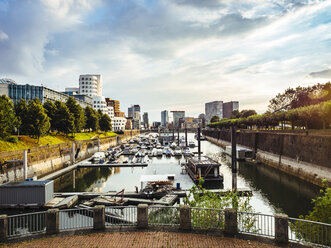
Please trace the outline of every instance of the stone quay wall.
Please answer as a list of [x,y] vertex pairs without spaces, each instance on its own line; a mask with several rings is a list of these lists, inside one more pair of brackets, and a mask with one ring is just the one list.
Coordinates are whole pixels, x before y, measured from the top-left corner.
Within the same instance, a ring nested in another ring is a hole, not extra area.
[[[140,134],[139,130],[134,130],[130,131],[126,131],[121,135],[110,137],[106,137],[98,139],[85,140],[59,144],[55,145],[50,145],[35,147],[31,147],[28,151],[27,155],[28,175],[27,173],[28,178],[35,177],[35,176],[39,178],[66,167],[72,163],[72,155],[74,152],[76,162],[86,159],[92,156],[95,152],[105,150],[110,147],[116,146],[122,141],[127,141],[132,137]],[[23,162],[22,162],[24,150],[18,150],[16,151],[12,151],[0,152],[0,184],[10,181],[18,181],[24,179],[24,175]]]
[[[310,182],[317,185],[322,185],[322,179],[326,178],[330,184],[331,180],[331,136],[326,136],[308,135],[300,133],[281,133],[262,131],[258,131],[238,130],[236,138],[237,144],[244,147],[252,149],[257,159],[266,164]],[[203,134],[212,142],[222,146],[231,145],[231,132],[228,130],[203,130]]]

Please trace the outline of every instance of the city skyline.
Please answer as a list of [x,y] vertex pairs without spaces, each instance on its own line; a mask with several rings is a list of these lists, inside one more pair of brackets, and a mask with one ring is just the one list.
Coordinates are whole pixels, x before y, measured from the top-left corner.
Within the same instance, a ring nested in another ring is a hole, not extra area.
[[41,84],[58,91],[62,91],[67,87],[76,87],[80,74],[101,74],[103,78],[103,96],[121,100],[122,109],[127,109],[133,103],[140,104],[144,112],[148,112],[150,121],[160,121],[160,112],[165,109],[170,110],[182,109],[190,116],[197,116],[204,111],[204,103],[219,100],[227,101],[239,100],[241,109],[255,109],[259,113],[266,111],[269,99],[289,87],[304,86],[319,82],[324,83],[331,80],[330,17],[331,1],[265,1],[261,3],[242,1],[136,1],[10,1],[0,0],[0,53],[7,59],[0,61],[0,78],[10,78],[21,84]]

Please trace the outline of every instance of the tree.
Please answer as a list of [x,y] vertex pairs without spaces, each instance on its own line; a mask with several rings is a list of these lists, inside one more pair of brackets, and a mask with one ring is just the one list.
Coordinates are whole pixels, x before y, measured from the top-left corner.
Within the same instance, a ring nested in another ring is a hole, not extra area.
[[213,123],[221,121],[220,120],[219,116],[216,116],[216,115],[212,117],[210,122]]
[[99,128],[99,120],[97,111],[88,106],[87,106],[84,111],[85,115],[86,122],[85,123],[85,128],[93,131],[97,131]]
[[10,135],[14,130],[14,128],[19,126],[19,122],[15,115],[14,108],[12,102],[9,98],[4,95],[3,94],[0,98],[0,138],[4,138]]
[[233,110],[230,118],[233,119],[240,118],[241,116],[239,110]]
[[287,88],[283,94],[279,94],[268,102],[271,104],[269,104],[268,109],[269,111],[273,112],[281,110],[288,110],[291,108],[291,104],[294,99],[295,99],[296,95],[296,91],[292,88]]
[[83,108],[79,105],[73,97],[69,97],[66,103],[67,106],[74,118],[74,132],[81,132],[84,127],[85,123],[85,117]]
[[56,111],[56,106],[54,102],[49,100],[47,100],[44,104],[43,106],[45,110],[46,113],[50,119],[50,123],[51,125],[50,129],[53,131],[57,130],[56,129],[56,119],[55,115]]
[[49,118],[45,112],[45,111],[42,104],[38,98],[33,99],[35,100],[29,101],[28,110],[28,117],[29,115],[28,124],[29,134],[35,136],[38,140],[38,144],[39,142],[39,138],[43,135],[47,133],[50,127],[50,123]]
[[56,129],[58,132],[62,132],[66,134],[68,134],[74,131],[74,118],[72,112],[71,114],[67,106],[63,102],[57,101],[55,103],[56,108],[55,117],[55,123]]
[[111,121],[110,117],[106,114],[103,114],[99,121],[100,129],[103,131],[111,131],[112,129]]
[[17,102],[15,103],[14,107],[17,119],[19,120],[20,124],[18,128],[18,133],[23,134],[28,134],[28,106],[26,100],[22,98]]
[[246,118],[253,115],[257,115],[257,112],[254,110],[243,110],[240,112],[240,116],[237,118]]

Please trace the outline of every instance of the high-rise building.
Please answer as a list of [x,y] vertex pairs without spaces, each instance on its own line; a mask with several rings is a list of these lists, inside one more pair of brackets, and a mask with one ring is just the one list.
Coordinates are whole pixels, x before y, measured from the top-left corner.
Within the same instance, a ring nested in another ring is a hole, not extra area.
[[235,110],[239,110],[239,102],[237,101],[232,101],[224,103],[223,104],[223,118],[230,118],[232,116],[232,112]]
[[80,75],[79,80],[79,94],[82,94],[87,95],[91,97],[98,96],[102,96],[102,79],[101,75],[97,75],[88,74],[84,75]]
[[173,114],[173,119],[174,127],[176,128],[180,128],[180,119],[184,119],[185,117],[185,111],[171,111]]
[[214,102],[205,103],[205,114],[206,122],[209,123],[210,123],[210,121],[213,116],[218,116],[221,120],[223,117],[223,101],[212,101]]
[[165,110],[161,112],[161,126],[165,127],[166,125],[169,121],[169,115],[167,110]]
[[148,113],[146,112],[144,112],[143,117],[143,122],[145,130],[149,129],[149,124]]
[[131,117],[132,119],[132,123],[133,129],[140,129],[141,121],[140,109],[140,105],[136,104],[128,108],[128,117]]
[[118,100],[112,100],[109,98],[105,98],[107,105],[108,106],[109,106],[113,107],[114,111],[114,116],[117,117],[125,117],[125,113],[120,111],[120,101]]

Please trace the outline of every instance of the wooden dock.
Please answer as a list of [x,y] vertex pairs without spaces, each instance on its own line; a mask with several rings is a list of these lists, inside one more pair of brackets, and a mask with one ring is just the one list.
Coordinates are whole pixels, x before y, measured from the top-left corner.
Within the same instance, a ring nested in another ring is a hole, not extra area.
[[103,168],[108,167],[106,168],[119,167],[146,167],[149,165],[146,163],[125,163],[115,164],[117,163],[109,164],[106,163],[102,164],[97,164],[85,163],[81,163],[76,166],[79,168]]

